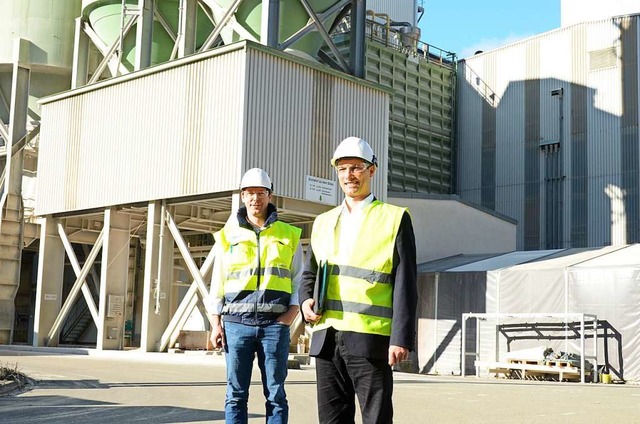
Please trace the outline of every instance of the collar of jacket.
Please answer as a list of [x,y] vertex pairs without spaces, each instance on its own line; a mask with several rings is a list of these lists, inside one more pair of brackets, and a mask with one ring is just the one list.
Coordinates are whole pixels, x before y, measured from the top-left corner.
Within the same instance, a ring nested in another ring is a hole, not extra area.
[[[254,230],[253,225],[248,221],[247,214],[247,210],[244,206],[238,209],[237,216],[239,226],[247,229]],[[264,227],[267,227],[278,220],[277,212],[277,208],[273,204],[269,203],[267,210],[267,218],[265,221]]]

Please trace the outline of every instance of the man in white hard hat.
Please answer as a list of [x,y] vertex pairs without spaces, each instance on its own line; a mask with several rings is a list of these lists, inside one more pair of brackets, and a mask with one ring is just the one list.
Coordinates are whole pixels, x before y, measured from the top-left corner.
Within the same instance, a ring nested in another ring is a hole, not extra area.
[[214,313],[211,339],[214,347],[224,347],[227,367],[227,391],[225,405],[225,418],[227,423],[247,423],[248,417],[247,405],[254,357],[258,357],[258,366],[261,371],[267,423],[286,423],[288,419],[288,406],[284,385],[287,374],[287,364],[290,342],[289,326],[294,320],[299,311],[297,291],[303,268],[303,256],[300,241],[301,229],[278,220],[276,207],[271,202],[273,184],[266,172],[259,168],[252,168],[245,173],[241,180],[240,195],[243,206],[238,211],[236,220],[230,219],[223,229],[214,234],[216,253],[211,286],[211,296]]
[[[348,137],[339,144],[331,160],[346,198],[341,205],[317,217],[314,223],[300,290],[300,304],[305,321],[314,324],[309,354],[316,357],[317,394],[320,423],[354,423],[355,397],[359,402],[363,423],[391,423],[393,419],[392,393],[393,387],[392,366],[406,359],[414,347],[417,291],[416,280],[417,273],[415,239],[410,216],[406,209],[384,203],[376,199],[371,192],[371,180],[377,170],[377,160],[369,144],[359,137]],[[316,284],[325,287],[326,296],[317,295]],[[320,302],[323,310],[317,309]]]

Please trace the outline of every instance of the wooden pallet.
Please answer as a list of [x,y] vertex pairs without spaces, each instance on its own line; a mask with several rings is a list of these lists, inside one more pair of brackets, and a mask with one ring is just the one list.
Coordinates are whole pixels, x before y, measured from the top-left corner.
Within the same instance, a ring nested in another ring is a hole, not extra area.
[[562,368],[566,367],[571,368],[577,368],[572,361],[560,360],[547,360],[546,359],[545,364],[549,366],[562,367]]
[[508,358],[507,363],[514,364],[537,365],[544,365],[544,361],[540,360],[531,360],[513,359],[509,359]]

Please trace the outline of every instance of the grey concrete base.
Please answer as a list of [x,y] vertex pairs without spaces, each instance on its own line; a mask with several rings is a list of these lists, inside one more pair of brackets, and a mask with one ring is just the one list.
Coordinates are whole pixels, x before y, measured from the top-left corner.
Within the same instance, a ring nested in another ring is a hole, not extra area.
[[[101,353],[86,351],[82,354],[68,354],[61,350],[33,351],[8,350],[0,345],[0,363],[18,364],[20,371],[38,382],[31,390],[14,393],[0,398],[1,422],[21,423],[52,422],[108,424],[138,421],[155,423],[224,422],[224,404],[226,389],[226,373],[223,355],[167,354],[115,351]],[[394,376],[394,422],[403,424],[444,423],[490,423],[494,424],[531,423],[632,423],[640,416],[640,385],[588,384],[433,376],[396,372]],[[301,365],[299,369],[289,369],[286,388],[290,410],[289,419],[290,424],[317,422],[316,379],[314,366]],[[254,365],[249,400],[249,424],[265,423],[265,408],[259,369]],[[356,423],[362,423],[358,413]]]

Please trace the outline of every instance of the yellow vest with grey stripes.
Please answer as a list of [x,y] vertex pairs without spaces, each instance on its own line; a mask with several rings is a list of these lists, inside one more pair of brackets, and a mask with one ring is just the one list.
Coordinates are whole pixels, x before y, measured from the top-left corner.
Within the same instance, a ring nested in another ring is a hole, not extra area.
[[222,313],[228,321],[235,321],[252,324],[261,324],[270,322],[288,309],[293,286],[291,277],[293,257],[300,239],[301,229],[276,220],[258,233],[250,229],[239,226],[228,226],[214,234],[215,241],[221,245],[223,265],[226,273],[223,287],[225,302]]
[[338,330],[389,336],[391,332],[393,293],[392,271],[395,243],[402,217],[406,209],[375,200],[364,208],[362,222],[356,239],[348,241],[354,245],[348,256],[338,256],[338,236],[336,228],[342,207],[335,208],[317,217],[314,223],[311,239],[311,244],[316,261],[327,261],[328,265],[327,273],[328,277],[327,296],[321,320],[315,325],[314,330],[332,327]]

